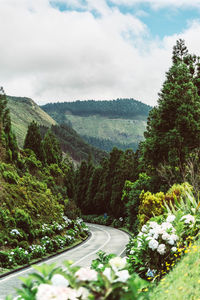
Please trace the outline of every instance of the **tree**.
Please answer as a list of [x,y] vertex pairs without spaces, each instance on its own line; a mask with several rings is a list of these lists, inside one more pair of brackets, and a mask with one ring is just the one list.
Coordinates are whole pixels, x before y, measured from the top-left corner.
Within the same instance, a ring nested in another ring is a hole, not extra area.
[[188,157],[189,153],[200,146],[200,99],[197,88],[194,81],[194,74],[191,70],[191,56],[189,56],[186,48],[184,42],[179,40],[174,48],[173,55],[173,65],[167,73],[158,101],[158,106],[151,110],[147,123],[147,130],[145,133],[145,140],[142,145],[143,159],[146,163],[146,165],[151,165],[155,168],[164,163],[176,167],[182,168],[185,162]]
[[29,124],[28,128],[24,143],[24,149],[29,149],[33,150],[36,155],[36,156],[40,161],[44,161],[44,152],[42,144],[42,138],[40,133],[39,126],[35,121],[33,121]]
[[1,147],[0,152],[1,158],[5,157],[5,154],[6,154],[6,159],[9,161],[16,161],[18,158],[18,148],[16,139],[15,135],[12,131],[11,125],[11,121],[9,109],[7,107],[7,100],[6,95],[2,87],[0,87],[0,141],[2,144],[5,149],[6,147],[6,152]]
[[58,141],[54,134],[53,134],[51,130],[50,131],[49,129],[45,135],[42,145],[44,150],[45,160],[47,163],[48,164],[52,164],[57,163],[55,164],[60,164],[62,160],[62,151],[61,149]]

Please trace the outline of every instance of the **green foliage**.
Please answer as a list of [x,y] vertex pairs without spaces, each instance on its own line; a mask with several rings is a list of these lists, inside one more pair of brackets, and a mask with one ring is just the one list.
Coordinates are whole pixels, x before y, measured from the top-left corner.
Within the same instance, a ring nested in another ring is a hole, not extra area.
[[50,103],[43,106],[42,105],[42,109],[47,112],[51,115],[57,117],[58,122],[64,112],[69,111],[74,115],[85,116],[96,114],[103,116],[127,117],[127,116],[132,117],[144,115],[147,115],[151,107],[141,102],[137,101],[133,99],[116,99],[118,100],[104,101],[96,101],[92,100],[86,101],[66,102],[62,103]]
[[9,110],[7,107],[7,101],[5,93],[2,87],[0,87],[0,140],[1,146],[6,149],[6,153],[1,148],[0,150],[1,154],[1,158],[8,161],[8,162],[17,161],[18,157],[18,148],[16,138],[13,132],[12,133],[10,114]]
[[200,286],[199,282],[200,272],[200,260],[199,256],[200,246],[200,242],[199,240],[187,250],[187,253],[171,272],[164,277],[154,289],[150,292],[149,297],[150,300],[163,300],[174,299],[178,300],[189,299],[198,299],[200,294]]
[[22,209],[18,208],[17,208],[15,212],[15,218],[17,227],[23,229],[28,234],[32,227],[32,220],[29,214]]
[[28,129],[24,143],[24,149],[31,149],[35,153],[37,158],[41,161],[44,161],[44,150],[42,144],[42,138],[39,129],[39,125],[34,121],[33,121],[29,124]]
[[[51,127],[51,130],[54,134],[58,140],[61,148],[63,152],[68,153],[75,161],[87,160],[90,152],[95,162],[98,162],[104,157],[108,155],[104,152],[98,149],[93,147],[85,142],[77,132],[72,128],[66,124],[61,124],[60,126],[56,125]],[[44,127],[40,127],[41,132],[43,136],[44,136],[48,129],[48,128]]]
[[164,211],[163,204],[164,206],[165,194],[162,192],[158,192],[160,193],[153,194],[150,192],[146,192],[146,193],[143,191],[140,196],[140,204],[138,214],[139,221],[140,225],[142,225],[148,221],[151,217],[161,215]]
[[128,181],[128,180],[125,182],[122,194],[122,203],[123,201],[126,208],[127,214],[127,222],[126,226],[130,229],[135,232],[137,231],[137,225],[138,219],[137,219],[139,204],[140,206],[140,194],[144,191],[148,191],[151,187],[151,178],[144,173],[140,173],[138,179],[134,182]]
[[[186,48],[183,41],[177,41],[173,55],[173,64],[172,66],[166,75],[166,79],[163,85],[158,101],[158,106],[152,109],[149,115],[147,126],[147,130],[145,133],[145,140],[142,146],[143,158],[147,165],[151,164],[153,167],[157,167],[161,164],[166,164],[177,167],[181,169],[189,156],[190,152],[198,147],[200,142],[200,100],[197,87],[195,84],[195,71],[192,75],[190,68],[192,61],[188,55]],[[196,67],[195,62],[193,64],[194,70]]]
[[10,265],[9,260],[9,253],[8,253],[4,251],[0,251],[0,266],[4,268],[5,268]]
[[62,160],[62,152],[59,145],[58,141],[53,133],[49,130],[45,135],[43,141],[43,146],[45,158],[45,160],[47,163],[48,164],[60,164]]
[[23,299],[34,300],[45,294],[46,296],[46,290],[51,291],[51,295],[55,297],[61,294],[71,298],[70,294],[79,299],[98,299],[111,300],[120,299],[118,300],[127,299],[148,299],[146,295],[146,288],[149,284],[140,278],[134,273],[131,277],[128,272],[125,260],[119,257],[110,257],[110,259],[105,261],[103,266],[104,272],[97,270],[99,271],[77,267],[72,265],[72,262],[65,262],[65,271],[61,268],[55,268],[55,265],[51,265],[43,264],[41,267],[35,266],[37,272],[30,274],[28,278],[21,278],[23,284],[22,288],[17,290],[17,292]]
[[19,179],[19,177],[17,173],[16,172],[4,171],[2,175],[3,175],[3,177],[8,183],[13,184],[17,184]]

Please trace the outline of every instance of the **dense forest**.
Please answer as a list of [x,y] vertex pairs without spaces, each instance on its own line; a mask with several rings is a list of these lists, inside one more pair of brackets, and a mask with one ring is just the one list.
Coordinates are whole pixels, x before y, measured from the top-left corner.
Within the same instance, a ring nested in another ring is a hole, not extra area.
[[[67,154],[75,160],[75,161],[80,162],[83,160],[87,160],[89,156],[91,156],[94,162],[99,163],[104,156],[105,158],[108,154],[104,151],[98,149],[98,144],[96,148],[90,145],[89,140],[87,144],[81,137],[79,136],[75,130],[66,124],[62,124],[60,125],[52,125],[51,130],[54,134],[58,140],[61,148],[63,152]],[[42,136],[46,135],[45,134],[48,130],[48,128],[44,126],[40,126],[40,131]]]
[[132,99],[116,99],[118,100],[113,100],[107,101],[109,100],[94,101],[96,100],[81,101],[57,103],[51,103],[41,106],[41,108],[53,117],[59,123],[63,121],[62,118],[63,114],[67,111],[75,115],[83,116],[87,116],[91,115],[96,114],[103,116],[124,118],[129,117],[147,116],[149,112],[152,107],[149,106],[139,101]]
[[113,151],[111,150],[115,147],[116,147],[121,150],[132,149],[135,151],[137,150],[138,144],[137,142],[127,143],[122,143],[115,141],[115,142],[111,140],[107,139],[99,138],[90,136],[82,135],[83,139],[89,143],[97,148],[102,149],[107,152]]

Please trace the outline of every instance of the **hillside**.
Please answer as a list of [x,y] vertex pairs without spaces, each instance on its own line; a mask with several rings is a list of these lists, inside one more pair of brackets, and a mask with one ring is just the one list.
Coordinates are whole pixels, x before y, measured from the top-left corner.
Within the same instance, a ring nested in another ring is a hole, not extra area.
[[34,120],[39,124],[47,127],[51,127],[51,125],[55,125],[56,123],[53,119],[36,104],[32,99],[24,97],[15,97],[7,96],[8,103],[8,107],[10,110],[11,120],[14,132],[15,132],[19,146],[22,147],[29,123]]
[[145,130],[147,117],[151,107],[141,102],[131,99],[116,99],[118,100],[104,101],[96,101],[92,100],[88,101],[82,101],[58,103],[51,103],[40,107],[59,123],[63,123],[64,122],[71,125],[84,139],[94,146],[106,151],[110,151],[115,146],[124,150],[128,148],[132,148],[136,150],[138,144],[143,138],[143,134]]
[[7,96],[8,103],[8,107],[10,111],[12,126],[17,138],[18,144],[21,147],[23,147],[24,139],[25,138],[28,126],[33,120],[37,122],[46,132],[48,128],[52,127],[52,130],[56,136],[60,143],[63,152],[68,153],[73,160],[78,161],[85,159],[87,160],[90,154],[93,157],[94,161],[99,161],[107,154],[100,150],[93,147],[83,140],[77,132],[67,125],[61,126],[57,125],[57,123],[30,98],[16,97]]

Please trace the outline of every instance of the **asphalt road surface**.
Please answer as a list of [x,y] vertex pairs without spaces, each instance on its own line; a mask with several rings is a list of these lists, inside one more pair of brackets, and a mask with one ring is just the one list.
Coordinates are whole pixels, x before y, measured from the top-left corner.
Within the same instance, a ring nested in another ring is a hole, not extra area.
[[[45,263],[56,263],[57,266],[63,266],[63,261],[70,260],[74,261],[74,265],[82,266],[85,267],[90,266],[92,260],[97,257],[96,253],[100,250],[102,250],[109,254],[109,253],[113,253],[119,256],[123,255],[125,247],[129,240],[129,235],[121,231],[110,227],[95,224],[87,224],[91,232],[90,238],[85,242],[74,248],[56,256],[45,261]],[[21,287],[21,282],[18,277],[25,277],[34,270],[31,267],[12,274],[0,279],[0,299],[5,299],[6,295],[16,296],[15,289]]]

